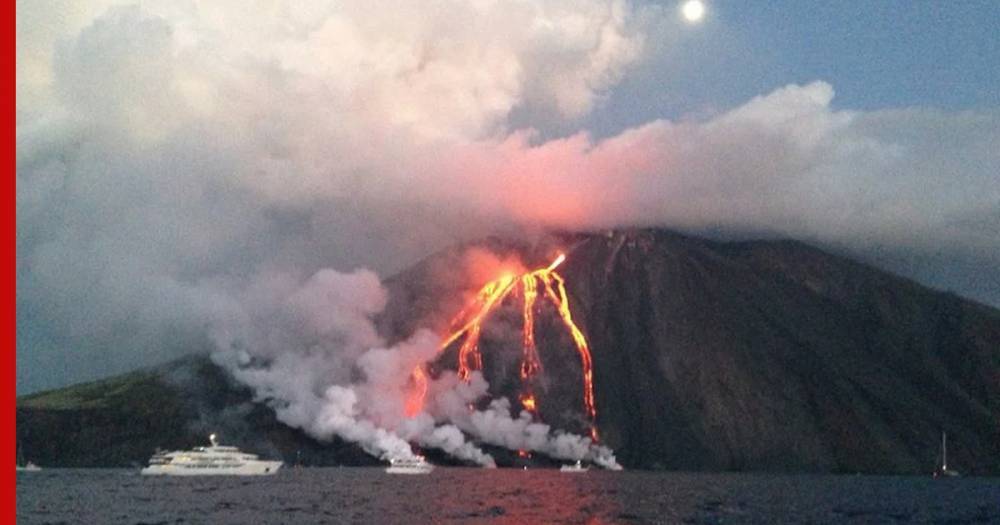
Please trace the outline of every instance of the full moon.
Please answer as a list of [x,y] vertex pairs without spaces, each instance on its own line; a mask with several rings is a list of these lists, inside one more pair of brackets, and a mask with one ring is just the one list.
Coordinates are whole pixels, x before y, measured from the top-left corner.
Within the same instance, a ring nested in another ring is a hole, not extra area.
[[685,20],[689,23],[697,23],[703,18],[705,11],[705,6],[703,2],[699,0],[687,0],[682,6],[682,14]]

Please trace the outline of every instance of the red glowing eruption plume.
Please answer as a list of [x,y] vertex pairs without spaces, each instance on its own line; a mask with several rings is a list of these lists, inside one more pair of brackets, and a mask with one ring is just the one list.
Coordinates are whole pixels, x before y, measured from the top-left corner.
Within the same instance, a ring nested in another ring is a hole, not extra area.
[[[591,422],[590,435],[597,442],[596,417],[592,380],[592,362],[589,346],[584,335],[572,319],[564,278],[554,270],[565,261],[565,254],[560,254],[549,266],[519,275],[505,274],[482,287],[473,302],[460,312],[452,322],[452,326],[460,326],[446,337],[440,347],[441,352],[460,339],[464,337],[458,353],[458,374],[461,379],[468,381],[472,371],[482,369],[482,357],[478,347],[483,322],[510,294],[519,291],[523,297],[523,349],[520,373],[524,390],[519,399],[524,410],[537,414],[536,400],[529,381],[543,369],[537,351],[534,334],[534,309],[537,298],[541,294],[554,305],[565,327],[573,339],[581,361],[583,376],[583,404]],[[413,371],[410,395],[406,403],[406,414],[411,417],[419,413],[422,409],[427,387],[427,378],[423,367],[419,366]]]

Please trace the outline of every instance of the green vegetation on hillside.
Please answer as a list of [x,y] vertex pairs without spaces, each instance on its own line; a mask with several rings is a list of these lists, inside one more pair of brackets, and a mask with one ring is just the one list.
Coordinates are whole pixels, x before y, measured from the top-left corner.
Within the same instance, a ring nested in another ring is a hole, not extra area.
[[123,399],[147,396],[144,391],[159,383],[155,375],[146,369],[110,378],[24,396],[17,399],[17,407],[45,410],[71,410],[105,408],[120,404]]

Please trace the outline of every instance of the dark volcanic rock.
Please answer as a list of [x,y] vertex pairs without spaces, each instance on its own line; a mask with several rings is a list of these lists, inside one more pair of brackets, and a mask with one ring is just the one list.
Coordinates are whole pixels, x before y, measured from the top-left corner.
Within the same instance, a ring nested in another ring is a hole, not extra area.
[[660,462],[671,468],[888,472],[926,472],[933,467],[942,428],[952,436],[952,463],[969,471],[997,471],[997,423],[1000,419],[1000,316],[998,312],[796,243],[750,243],[722,245],[660,233],[640,233],[583,244],[565,269],[594,343],[597,397],[602,407],[601,426],[610,443],[618,446],[627,465]]
[[[963,472],[1000,475],[1000,311],[938,291],[794,241],[721,243],[660,231],[635,231],[547,236],[533,245],[492,239],[439,253],[387,281],[392,301],[377,323],[384,334],[399,340],[421,325],[443,330],[474,284],[461,277],[465,248],[476,247],[504,256],[517,255],[529,267],[545,266],[560,249],[570,254],[560,273],[565,276],[575,318],[591,342],[600,435],[627,467],[703,470],[926,473],[935,468],[941,430],[949,433],[949,464]],[[271,409],[252,403],[250,393],[234,385],[206,359],[192,359],[98,383],[18,399],[18,438],[29,460],[66,466],[125,465],[144,461],[155,446],[185,447],[201,443],[209,430],[219,430],[228,442],[293,462],[300,449],[304,464],[370,463],[360,451],[341,442],[319,443],[277,422]],[[565,335],[542,304],[538,313],[539,349],[546,372],[538,391],[542,418],[557,427],[581,431],[579,363]],[[518,329],[516,306],[510,306],[483,337],[483,353],[494,394],[516,395],[509,359],[518,355],[517,341],[503,332]],[[452,363],[453,352],[438,362],[439,367]]]

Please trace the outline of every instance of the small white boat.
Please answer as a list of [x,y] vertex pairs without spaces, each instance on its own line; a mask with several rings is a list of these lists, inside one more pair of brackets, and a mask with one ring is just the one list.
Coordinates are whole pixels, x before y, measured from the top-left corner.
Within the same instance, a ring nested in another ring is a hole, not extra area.
[[416,456],[411,458],[390,459],[390,466],[386,468],[386,472],[390,474],[429,474],[435,468],[433,464],[428,463],[423,456]]
[[16,472],[37,472],[43,470],[39,466],[29,461],[24,466],[18,465],[16,467]]
[[30,461],[25,462],[25,460],[21,445],[18,442],[16,458],[16,472],[37,472],[43,469]]
[[215,433],[209,436],[211,446],[199,447],[186,451],[156,452],[149,461],[149,465],[141,470],[141,475],[173,475],[182,476],[205,475],[236,475],[240,476],[257,475],[271,475],[276,473],[283,464],[282,461],[260,460],[257,455],[242,452],[236,447],[219,445]]
[[560,472],[574,473],[578,473],[587,472],[589,469],[589,467],[584,467],[579,459],[578,459],[574,465],[564,465],[560,467]]

